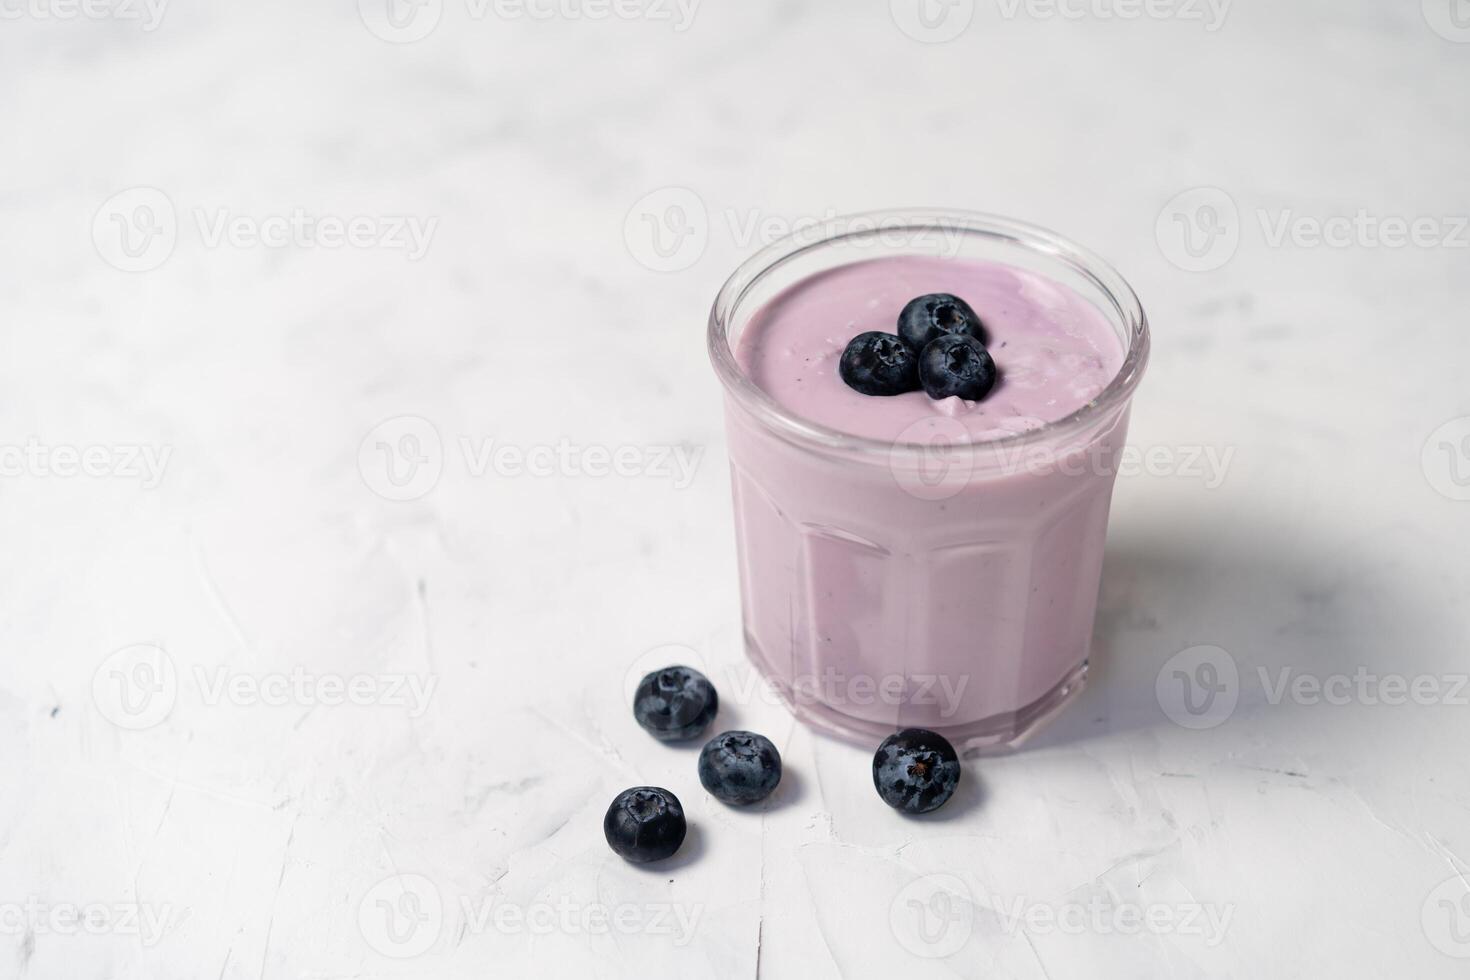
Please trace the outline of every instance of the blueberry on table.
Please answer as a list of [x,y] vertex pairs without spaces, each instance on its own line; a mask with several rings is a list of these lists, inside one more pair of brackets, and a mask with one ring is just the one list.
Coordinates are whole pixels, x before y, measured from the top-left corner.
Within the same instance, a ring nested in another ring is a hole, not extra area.
[[768,796],[780,782],[782,771],[781,758],[774,744],[762,735],[746,731],[727,731],[713,738],[703,747],[698,764],[699,778],[706,790],[725,804],[743,805],[758,802]]
[[901,311],[898,321],[898,335],[914,352],[920,352],[930,343],[941,336],[952,335],[969,336],[980,342],[984,341],[982,324],[972,308],[963,300],[951,294],[935,293],[918,297],[910,301]]
[[937,400],[953,396],[972,401],[983,399],[992,389],[996,380],[996,368],[990,355],[980,342],[971,337],[963,335],[946,335],[934,340],[925,347],[919,359],[919,375],[924,389],[930,398]]
[[658,787],[643,786],[626,789],[614,799],[605,816],[603,827],[607,843],[620,856],[633,863],[645,863],[669,858],[677,851],[686,836],[687,824],[680,801],[669,790]]
[[906,813],[917,814],[930,812],[942,806],[954,793],[961,775],[961,766],[952,744],[941,735],[925,729],[908,729],[890,736],[882,742],[873,760],[873,780],[879,795],[889,806]]
[[673,741],[691,739],[703,733],[715,716],[719,704],[716,690],[704,674],[689,667],[676,665],[648,673],[639,683],[634,700],[634,715],[639,724],[658,740]]
[[917,390],[919,383],[917,355],[895,335],[874,331],[857,335],[849,342],[840,359],[839,372],[842,379],[848,386],[865,395],[890,396]]

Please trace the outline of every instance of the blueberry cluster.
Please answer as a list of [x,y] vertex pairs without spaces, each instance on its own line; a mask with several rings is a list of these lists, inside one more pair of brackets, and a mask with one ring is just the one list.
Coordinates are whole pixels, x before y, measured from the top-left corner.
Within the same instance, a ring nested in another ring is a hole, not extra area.
[[890,396],[923,389],[933,400],[957,396],[967,400],[982,400],[993,388],[997,376],[996,367],[984,344],[983,326],[971,306],[953,294],[937,293],[918,297],[907,303],[899,315],[896,335],[872,330],[858,335],[849,342],[839,361],[839,373],[846,384],[865,395]]
[[[904,813],[927,813],[943,805],[955,791],[961,771],[956,751],[942,735],[922,729],[907,729],[885,739],[873,760],[874,785],[884,802]],[[608,846],[629,862],[644,863],[665,859],[675,854],[686,836],[687,824],[681,802],[670,790],[653,786],[638,786],[619,793],[605,814],[603,827]],[[707,741],[698,759],[699,781],[711,795],[729,805],[750,805],[764,800],[775,790],[782,776],[782,759],[771,740],[749,731],[727,731]],[[702,735],[718,712],[717,690],[701,672],[685,666],[673,666],[649,673],[640,682],[634,700],[634,715],[640,725],[660,741],[688,740]]]

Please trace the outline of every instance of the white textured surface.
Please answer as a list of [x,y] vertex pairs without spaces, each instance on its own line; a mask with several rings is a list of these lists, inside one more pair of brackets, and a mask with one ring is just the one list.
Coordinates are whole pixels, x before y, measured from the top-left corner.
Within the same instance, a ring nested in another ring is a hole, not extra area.
[[[2,478],[0,757],[0,975],[38,979],[623,976],[1463,977],[1470,929],[1470,709],[1451,676],[1467,670],[1470,507],[1454,476],[1470,477],[1470,384],[1470,249],[1455,247],[1269,244],[1279,215],[1455,218],[1470,213],[1469,44],[1456,42],[1449,3],[1239,0],[1216,31],[1188,19],[1047,18],[985,0],[958,39],[928,46],[900,32],[886,2],[706,1],[683,32],[664,21],[473,17],[464,0],[446,0],[437,29],[416,44],[384,44],[350,5],[176,3],[158,23],[21,16],[0,22],[3,308],[0,443],[167,451],[163,478],[74,476],[28,461]],[[1133,417],[1137,445],[1234,453],[1218,486],[1188,474],[1125,477],[1115,503],[1093,686],[1021,754],[969,764],[963,797],[926,823],[899,819],[873,797],[866,753],[812,737],[745,687],[718,396],[701,344],[704,315],[721,280],[770,225],[914,202],[997,211],[1054,227],[1112,257],[1145,298],[1157,350]],[[657,746],[634,726],[622,688],[666,643],[693,646],[732,705],[720,722],[767,731],[785,754],[788,784],[765,812],[732,813],[699,791],[691,751]],[[209,244],[194,214],[263,217],[299,209],[316,216],[436,219],[428,252]],[[625,867],[602,844],[599,819],[613,793],[638,781],[679,791],[696,830],[669,868]],[[1154,685],[1169,658],[1202,643],[1224,648],[1240,672],[1234,714],[1201,731],[1171,723]],[[1257,670],[1323,677],[1360,670],[1442,682],[1437,705],[1274,703]],[[179,219],[174,253],[149,271],[121,272],[100,257],[119,243],[105,200],[139,185],[163,191]],[[428,704],[340,705],[297,692],[272,705],[213,684],[296,672],[383,685],[404,674],[434,685]],[[461,444],[636,448],[634,476],[475,472]],[[438,484],[414,499],[390,502],[373,427],[405,414],[431,420],[445,447]],[[1237,211],[1238,252],[1184,272],[1166,203],[1202,185],[1222,188]],[[163,647],[179,684],[122,715],[112,652],[139,644]],[[139,906],[164,926],[142,937],[122,923],[73,936],[44,920],[72,905]],[[652,212],[681,203],[697,234],[666,260],[650,250],[636,203],[650,192]],[[518,927],[516,911],[618,909],[623,928]],[[388,932],[382,905],[404,887],[423,898],[418,931]],[[1045,924],[1093,900],[1124,913],[1124,928]],[[703,450],[691,481],[657,467],[655,446]],[[1200,908],[1192,928],[1128,930],[1128,908],[1181,917]]]

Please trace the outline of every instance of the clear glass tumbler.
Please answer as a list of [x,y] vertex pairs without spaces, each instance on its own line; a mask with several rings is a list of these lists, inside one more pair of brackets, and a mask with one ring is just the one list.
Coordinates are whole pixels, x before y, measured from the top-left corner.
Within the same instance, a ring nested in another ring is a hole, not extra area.
[[[868,744],[901,727],[935,728],[967,748],[1014,746],[1078,693],[1086,675],[1117,456],[1125,439],[1130,401],[1146,365],[1149,343],[1148,323],[1136,295],[1118,273],[1091,253],[1046,230],[993,215],[912,209],[842,217],[803,230],[763,249],[737,269],[716,298],[707,331],[710,357],[724,388],[745,639],[749,657],[801,720],[821,730]],[[806,277],[852,262],[905,253],[984,259],[1042,274],[1094,304],[1117,332],[1126,352],[1120,370],[1097,398],[1066,417],[1002,439],[975,443],[956,421],[952,435],[928,426],[922,439],[885,442],[857,437],[799,418],[778,404],[746,377],[734,354],[742,332],[766,301]]]

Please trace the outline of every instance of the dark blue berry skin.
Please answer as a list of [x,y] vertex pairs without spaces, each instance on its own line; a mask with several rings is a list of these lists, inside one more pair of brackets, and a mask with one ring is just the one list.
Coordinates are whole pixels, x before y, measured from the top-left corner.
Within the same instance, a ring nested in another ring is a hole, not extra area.
[[970,336],[983,344],[984,338],[981,321],[970,306],[963,300],[951,294],[937,293],[918,297],[910,301],[901,311],[898,321],[898,335],[914,352],[921,352],[930,343],[941,336],[950,335]]
[[922,385],[929,397],[936,400],[953,396],[972,401],[983,399],[993,388],[997,376],[994,362],[986,349],[974,338],[963,335],[946,335],[935,340],[925,347],[919,359],[919,371]]
[[916,814],[928,813],[942,806],[954,793],[961,775],[961,766],[954,748],[946,738],[934,732],[921,729],[908,729],[889,736],[880,746],[873,760],[873,780],[880,797],[890,806],[905,813]]
[[674,794],[664,788],[644,786],[631,788],[619,794],[608,809],[604,819],[604,833],[608,844],[620,856],[633,863],[645,863],[669,858],[677,851],[686,836],[687,825],[681,803]]
[[709,793],[726,804],[743,805],[755,803],[767,797],[779,784],[782,773],[781,758],[775,746],[766,737],[747,731],[728,731],[713,738],[703,747],[698,764],[699,779]]
[[634,717],[644,729],[661,741],[674,741],[691,739],[703,733],[717,713],[718,701],[716,690],[707,678],[697,670],[683,666],[672,666],[647,674],[640,682],[634,700]]
[[839,372],[844,382],[850,387],[865,395],[890,396],[917,390],[919,386],[917,355],[895,335],[875,331],[859,334],[849,342],[840,359]]

